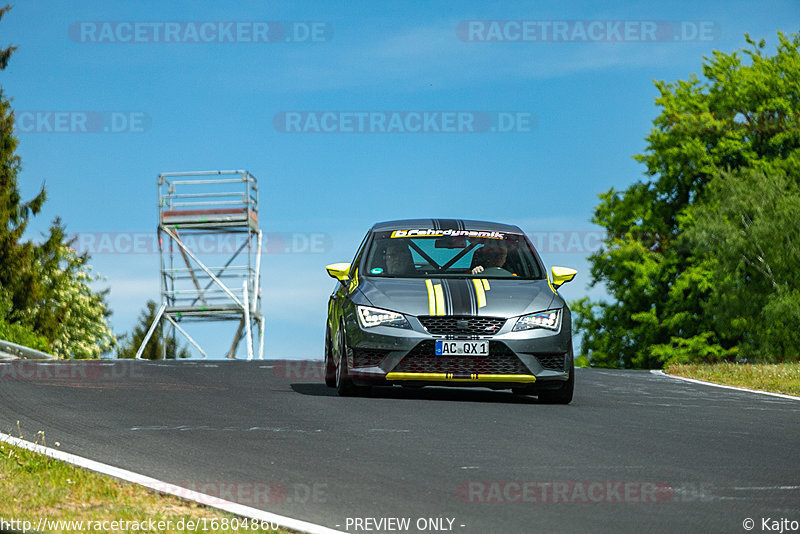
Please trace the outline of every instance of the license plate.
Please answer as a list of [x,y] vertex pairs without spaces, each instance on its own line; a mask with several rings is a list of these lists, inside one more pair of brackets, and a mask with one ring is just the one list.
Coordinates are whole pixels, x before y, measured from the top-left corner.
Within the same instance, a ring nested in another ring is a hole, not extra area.
[[467,356],[488,356],[489,352],[489,345],[488,341],[454,340],[437,340],[435,344],[435,354],[439,356],[448,356],[452,355]]

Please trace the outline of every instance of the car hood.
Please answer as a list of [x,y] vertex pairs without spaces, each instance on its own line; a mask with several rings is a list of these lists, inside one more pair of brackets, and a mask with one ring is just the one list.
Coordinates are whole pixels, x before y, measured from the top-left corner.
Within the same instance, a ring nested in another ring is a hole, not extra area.
[[421,279],[368,277],[360,286],[363,295],[373,306],[415,316],[424,315],[474,315],[498,317],[510,317],[559,307],[564,304],[551,289],[547,280],[471,279],[441,278]]

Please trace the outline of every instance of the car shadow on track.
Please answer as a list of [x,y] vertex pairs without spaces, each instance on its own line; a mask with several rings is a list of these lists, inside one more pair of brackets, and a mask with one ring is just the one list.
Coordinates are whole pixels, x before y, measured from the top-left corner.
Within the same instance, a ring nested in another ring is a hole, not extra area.
[[[466,388],[449,388],[432,386],[421,388],[412,388],[396,386],[374,386],[362,397],[369,398],[378,398],[404,400],[421,400],[471,402],[521,404],[541,404],[536,397],[515,395],[506,390],[493,390],[481,388],[470,389]],[[338,397],[336,390],[320,383],[294,383],[289,386],[293,391],[302,395]]]

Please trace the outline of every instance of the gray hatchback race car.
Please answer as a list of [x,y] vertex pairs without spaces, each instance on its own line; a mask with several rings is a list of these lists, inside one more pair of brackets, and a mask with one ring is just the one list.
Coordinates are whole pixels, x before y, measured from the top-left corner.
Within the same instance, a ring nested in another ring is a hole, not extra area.
[[325,343],[325,382],[343,395],[359,394],[371,385],[436,386],[476,386],[511,390],[518,395],[537,395],[541,402],[567,404],[573,399],[574,371],[570,311],[556,289],[576,276],[577,270],[553,266],[550,280],[533,245],[517,226],[486,222],[443,219],[418,219],[376,223],[368,232],[351,263],[328,264],[326,271],[338,281],[329,301]]

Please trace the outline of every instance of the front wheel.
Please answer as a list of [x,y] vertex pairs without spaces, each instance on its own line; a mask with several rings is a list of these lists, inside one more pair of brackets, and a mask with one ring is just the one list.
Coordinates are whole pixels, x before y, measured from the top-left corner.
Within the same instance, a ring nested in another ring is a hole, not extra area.
[[326,327],[324,355],[324,376],[325,384],[329,387],[336,387],[336,367],[333,359],[331,342],[330,337],[330,328]]
[[347,354],[347,345],[343,326],[340,326],[337,337],[338,360],[335,371],[335,386],[340,396],[354,396],[360,394],[360,388],[353,383],[348,371]]
[[574,389],[574,381],[575,377],[574,362],[570,362],[570,366],[568,379],[558,390],[547,390],[539,392],[538,397],[539,401],[545,404],[568,404],[572,401]]

